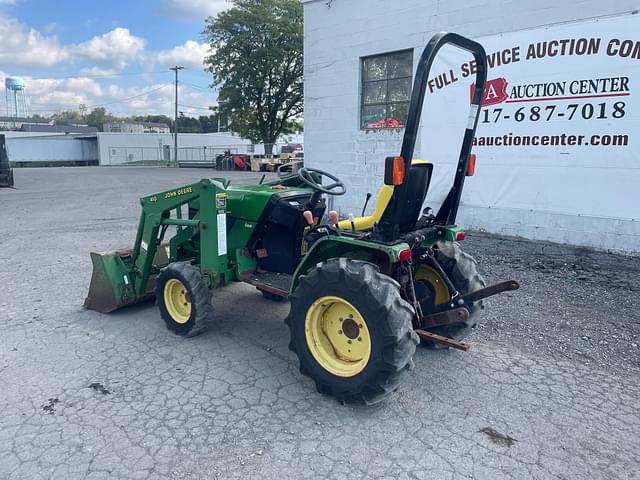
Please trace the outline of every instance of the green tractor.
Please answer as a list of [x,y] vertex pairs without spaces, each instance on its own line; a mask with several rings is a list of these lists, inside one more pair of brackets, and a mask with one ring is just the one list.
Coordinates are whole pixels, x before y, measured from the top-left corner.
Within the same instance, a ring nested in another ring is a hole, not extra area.
[[[486,55],[481,45],[451,32],[436,35],[425,48],[418,66],[400,156],[385,159],[385,178],[372,215],[340,221],[335,210],[327,213],[324,195],[344,195],[347,190],[341,181],[327,172],[307,167],[277,180],[250,186],[232,186],[224,179],[208,179],[141,198],[142,212],[133,249],[106,254],[91,253],[94,270],[85,307],[105,313],[154,296],[167,327],[176,334],[187,335],[213,315],[212,290],[240,280],[255,286],[269,300],[290,300],[290,313],[285,320],[290,332],[290,348],[298,356],[301,372],[315,380],[318,391],[346,402],[376,403],[395,390],[412,365],[412,358],[420,339],[428,345],[466,350],[469,346],[462,341],[476,324],[482,298],[519,287],[515,280],[487,287],[476,269],[476,262],[458,247],[465,234],[455,221],[464,181],[470,169],[470,153],[486,78]],[[477,80],[454,183],[438,213],[421,212],[433,169],[432,163],[412,159],[429,70],[439,49],[448,43],[473,53],[477,66]]]

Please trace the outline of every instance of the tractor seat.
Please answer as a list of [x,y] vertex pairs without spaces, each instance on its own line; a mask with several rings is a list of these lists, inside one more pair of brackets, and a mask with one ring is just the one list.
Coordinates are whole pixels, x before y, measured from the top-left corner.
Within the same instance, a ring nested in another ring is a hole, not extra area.
[[[377,196],[374,210],[372,215],[356,217],[353,220],[353,225],[356,231],[366,231],[372,229],[380,220],[392,197],[395,186],[385,184],[380,189]],[[431,162],[424,160],[416,160],[412,160],[410,177],[422,176],[422,172],[427,173],[428,169],[421,166],[425,165],[430,165]],[[350,220],[343,220],[338,223],[339,230],[352,230],[352,225]],[[426,187],[428,187],[428,180],[425,182],[424,195],[426,195]],[[420,202],[420,208],[424,200],[424,196]]]

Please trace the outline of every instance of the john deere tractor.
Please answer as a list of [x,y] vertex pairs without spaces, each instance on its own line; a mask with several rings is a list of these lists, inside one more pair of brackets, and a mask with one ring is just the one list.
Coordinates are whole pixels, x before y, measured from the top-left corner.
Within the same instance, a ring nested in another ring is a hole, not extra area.
[[[461,250],[457,241],[464,239],[464,232],[455,222],[464,180],[473,165],[471,149],[486,77],[486,55],[480,44],[450,32],[436,35],[425,48],[418,65],[400,155],[385,159],[384,185],[378,194],[373,215],[339,221],[336,211],[326,212],[325,195],[345,195],[346,187],[335,175],[312,168],[302,168],[295,174],[251,186],[234,186],[224,179],[209,179],[140,198],[142,210],[134,248],[107,254],[91,253],[94,270],[85,306],[104,313],[154,296],[167,328],[178,335],[187,335],[213,315],[212,291],[238,280],[253,285],[269,300],[290,300],[290,312],[285,321],[291,334],[289,346],[299,359],[301,372],[315,380],[318,391],[348,402],[376,403],[395,390],[411,366],[417,343],[467,350],[468,345],[462,341],[476,324],[482,298],[519,287],[514,280],[487,287],[476,269],[476,262]],[[438,51],[447,43],[473,53],[477,67],[475,88],[453,185],[437,214],[422,210],[433,170],[433,163],[412,159],[429,70]]]

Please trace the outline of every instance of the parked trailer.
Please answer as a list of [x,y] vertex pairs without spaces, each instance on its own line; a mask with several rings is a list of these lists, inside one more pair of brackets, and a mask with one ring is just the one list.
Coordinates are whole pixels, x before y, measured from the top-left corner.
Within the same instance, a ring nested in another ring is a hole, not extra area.
[[6,149],[5,135],[0,135],[0,187],[13,187],[14,183],[13,171],[10,167],[9,161]]

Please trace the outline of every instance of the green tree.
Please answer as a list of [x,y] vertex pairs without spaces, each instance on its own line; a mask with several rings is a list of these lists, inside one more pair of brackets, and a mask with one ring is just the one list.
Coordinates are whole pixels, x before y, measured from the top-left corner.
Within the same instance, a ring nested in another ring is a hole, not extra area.
[[256,142],[263,142],[270,154],[269,145],[274,144],[281,133],[287,133],[295,128],[295,120],[302,114],[303,104],[303,10],[299,0],[233,0],[234,7],[207,19],[204,33],[214,53],[205,60],[205,65],[214,77],[214,85],[220,86],[219,94],[220,114],[230,119],[231,128],[244,137]]
[[131,121],[144,122],[159,123],[163,123],[169,126],[173,126],[173,119],[165,115],[153,115],[147,114],[149,115],[140,115],[131,117]]
[[107,110],[103,107],[95,107],[89,114],[85,115],[84,120],[87,125],[90,126],[96,127],[99,131],[103,131],[103,124],[113,119],[113,116],[107,112]]
[[55,125],[66,125],[83,124],[83,118],[79,111],[62,111],[51,115]]
[[183,114],[181,114],[178,119],[178,132],[183,133],[201,133],[201,125],[198,119],[192,117],[188,117]]
[[218,117],[217,113],[212,115],[204,116],[199,116],[198,120],[199,120],[201,128],[201,133],[207,133],[218,132]]
[[32,121],[42,123],[49,122],[50,119],[39,114],[35,114],[30,117]]

